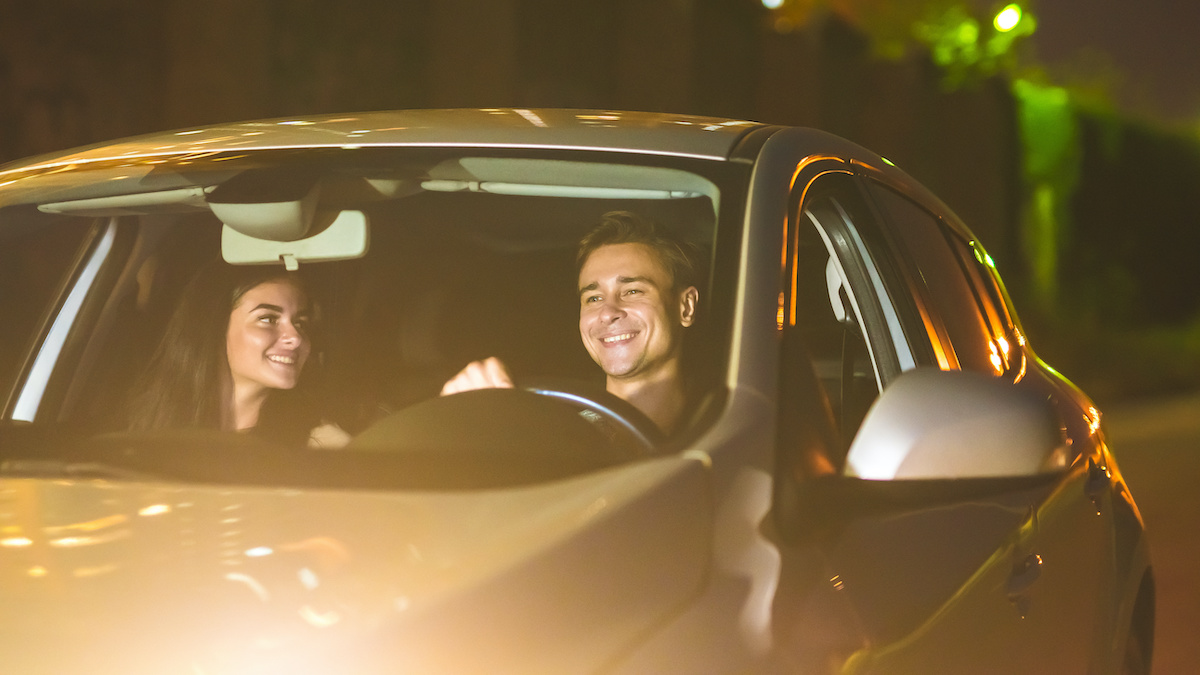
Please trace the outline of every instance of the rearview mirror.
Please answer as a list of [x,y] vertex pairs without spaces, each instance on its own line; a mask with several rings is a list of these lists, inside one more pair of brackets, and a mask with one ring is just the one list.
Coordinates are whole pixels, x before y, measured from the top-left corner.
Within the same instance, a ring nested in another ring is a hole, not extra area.
[[369,229],[366,215],[362,211],[346,210],[339,212],[327,227],[320,227],[318,232],[311,236],[293,241],[280,241],[249,236],[228,225],[223,226],[221,247],[224,260],[231,264],[265,264],[282,262],[289,270],[294,270],[300,262],[344,260],[362,257],[366,253],[369,243]]

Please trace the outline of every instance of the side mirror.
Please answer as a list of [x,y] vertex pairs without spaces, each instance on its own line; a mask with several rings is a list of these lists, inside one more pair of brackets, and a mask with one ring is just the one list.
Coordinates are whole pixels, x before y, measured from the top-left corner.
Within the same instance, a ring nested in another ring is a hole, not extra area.
[[904,373],[887,387],[869,411],[849,449],[844,471],[847,476],[878,480],[905,479],[946,479],[1030,476],[1064,469],[1071,459],[1062,428],[1049,401],[1006,381],[977,373],[920,368]]

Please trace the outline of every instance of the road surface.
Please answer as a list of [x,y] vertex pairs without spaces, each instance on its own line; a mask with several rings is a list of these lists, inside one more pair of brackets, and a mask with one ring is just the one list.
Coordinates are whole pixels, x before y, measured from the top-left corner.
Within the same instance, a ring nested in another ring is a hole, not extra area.
[[1188,395],[1102,406],[1109,443],[1145,520],[1157,582],[1157,622],[1153,672],[1159,675],[1200,673],[1200,641],[1195,632],[1200,625],[1200,392]]

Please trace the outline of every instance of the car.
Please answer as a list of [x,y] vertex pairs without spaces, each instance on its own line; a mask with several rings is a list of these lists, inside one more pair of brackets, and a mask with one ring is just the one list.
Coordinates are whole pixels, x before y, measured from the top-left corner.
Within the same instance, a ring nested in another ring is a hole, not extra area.
[[[8,671],[26,673],[916,673],[1149,672],[1153,646],[1155,584],[1142,519],[1106,440],[1101,414],[1086,395],[1035,355],[989,253],[945,204],[887,159],[820,130],[696,116],[599,110],[449,109],[306,116],[188,128],[70,150],[0,166],[0,650]],[[187,281],[217,257],[232,265],[286,267],[306,276],[316,315],[305,385],[316,408],[351,438],[345,448],[315,448],[217,428],[130,429],[127,410]],[[580,346],[575,250],[582,234],[613,210],[649,218],[701,252],[697,319],[683,343],[692,395],[682,428],[667,436],[604,387],[604,376]],[[439,387],[469,362],[492,356],[507,364],[517,386],[439,396]]]

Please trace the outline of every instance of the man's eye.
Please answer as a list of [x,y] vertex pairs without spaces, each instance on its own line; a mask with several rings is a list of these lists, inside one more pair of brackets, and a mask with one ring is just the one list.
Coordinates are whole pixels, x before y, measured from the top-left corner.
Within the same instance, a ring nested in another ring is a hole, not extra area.
[[641,294],[644,292],[640,289],[629,289],[625,291],[626,296],[627,295]]
[[600,296],[588,296],[584,298],[584,304],[593,304],[600,300]]

